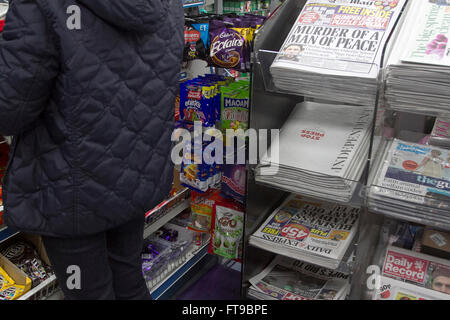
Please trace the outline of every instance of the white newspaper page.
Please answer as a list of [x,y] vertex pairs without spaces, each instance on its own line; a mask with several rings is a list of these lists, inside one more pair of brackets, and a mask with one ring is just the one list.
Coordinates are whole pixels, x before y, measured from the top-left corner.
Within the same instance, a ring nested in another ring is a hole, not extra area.
[[324,0],[309,0],[293,26],[271,68],[282,68],[342,76],[346,76],[375,79],[377,76],[383,49],[387,39],[405,3],[405,0],[386,1],[360,1],[338,0],[334,1]]
[[436,1],[425,0],[421,1],[413,1],[412,5],[415,16],[414,23],[408,31],[413,33],[409,38],[406,52],[403,58],[403,62],[407,62],[445,66],[450,67],[450,45],[449,41],[450,33],[450,1],[444,1],[438,0]]

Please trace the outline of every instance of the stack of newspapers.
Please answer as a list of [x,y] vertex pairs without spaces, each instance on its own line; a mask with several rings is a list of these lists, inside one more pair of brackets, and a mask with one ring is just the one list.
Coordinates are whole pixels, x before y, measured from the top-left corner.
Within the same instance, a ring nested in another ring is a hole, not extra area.
[[433,114],[441,114],[450,112],[450,60],[450,1],[409,1],[401,24],[389,44],[389,51],[385,73],[385,95],[388,106],[393,110]]
[[421,253],[403,249],[398,247],[389,246],[386,251],[380,274],[375,281],[377,285],[373,293],[373,300],[450,300],[448,285],[450,278],[450,261],[448,260]]
[[347,263],[353,250],[353,241],[358,228],[359,216],[359,208],[309,200],[298,195],[290,195],[264,222],[250,237],[249,244],[262,249],[310,263],[333,269],[339,268],[342,262]]
[[378,86],[378,76],[383,53],[383,49],[404,5],[405,0],[389,1],[388,7],[377,1],[319,0],[309,0],[296,20],[270,68],[274,86],[281,91],[317,98],[326,99],[330,97],[337,101],[354,104],[365,105],[374,105]]
[[281,129],[278,140],[273,140],[271,146],[261,160],[255,171],[255,180],[260,183],[291,192],[298,193],[324,199],[342,202],[349,202],[352,198],[366,164],[370,141],[371,127],[373,119],[373,108],[333,105],[309,102],[305,102],[297,105],[289,116]]
[[248,295],[259,300],[344,300],[350,289],[349,279],[349,275],[347,274],[316,266],[289,258],[278,256],[261,273],[250,279],[251,287],[249,288]]
[[439,146],[445,148],[450,148],[450,118],[436,118],[434,127],[430,136],[429,143],[431,145]]
[[375,169],[371,174],[368,190],[367,202],[370,210],[387,215],[409,221],[448,228],[450,224],[450,156],[449,150],[434,146],[415,144],[395,139],[385,142],[381,149],[379,158],[374,165]]

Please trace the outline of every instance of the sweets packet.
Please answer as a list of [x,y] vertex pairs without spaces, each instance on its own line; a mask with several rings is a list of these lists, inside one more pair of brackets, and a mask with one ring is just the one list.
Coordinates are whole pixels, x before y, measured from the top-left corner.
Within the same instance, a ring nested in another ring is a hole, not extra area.
[[184,35],[185,44],[184,45],[183,57],[183,61],[189,61],[197,59],[206,59],[207,53],[208,31],[209,27],[208,23],[199,23],[185,22]]
[[48,278],[49,278],[52,273],[51,268],[44,263],[39,256],[37,252],[33,246],[27,242],[23,241],[18,241],[1,250],[2,255],[4,256],[14,264],[20,269],[31,279],[32,283],[32,287],[35,287],[42,282]]
[[208,59],[209,65],[230,69],[245,69],[244,47],[245,43],[245,39],[240,33],[240,32],[228,27],[223,21],[217,20],[212,20],[210,23],[210,29],[209,33],[211,42],[210,47],[209,57]]
[[227,164],[223,166],[223,171],[221,183],[221,191],[224,196],[232,199],[237,201],[242,204],[245,202],[246,173],[246,166],[238,164],[229,165]]
[[240,244],[243,235],[244,215],[244,210],[242,206],[232,201],[219,201],[214,204],[212,232],[212,235],[208,251],[210,253],[218,255],[228,259],[240,259]]
[[15,300],[21,296],[25,293],[25,286],[23,286],[16,284],[14,280],[0,267],[0,300]]
[[180,84],[180,103],[179,107],[180,113],[180,121],[191,123],[193,123],[196,121],[200,121],[205,126],[210,126],[211,113],[209,101],[210,97],[206,97],[204,94],[203,84],[196,81],[190,80]]
[[203,192],[207,191],[209,188],[208,180],[210,173],[209,165],[203,163],[202,159],[197,159],[196,154],[200,152],[195,152],[195,148],[202,148],[202,146],[196,146],[194,145],[191,149],[191,153],[183,153],[183,160],[181,164],[180,181],[182,185],[189,188],[194,191]]
[[204,233],[208,233],[211,232],[211,227],[213,212],[214,203],[220,199],[220,191],[216,189],[212,189],[206,193],[200,193],[193,191],[191,193],[191,220],[187,228],[193,231]]
[[249,106],[249,81],[242,80],[227,86],[221,87],[221,111],[220,118],[221,128],[224,134],[226,133],[226,129],[231,129],[235,130],[240,129],[247,130],[248,126]]

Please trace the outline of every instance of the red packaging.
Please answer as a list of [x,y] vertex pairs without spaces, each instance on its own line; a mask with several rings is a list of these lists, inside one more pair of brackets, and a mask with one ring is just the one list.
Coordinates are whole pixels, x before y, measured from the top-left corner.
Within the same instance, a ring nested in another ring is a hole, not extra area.
[[243,206],[232,200],[224,199],[216,202],[214,205],[211,238],[208,250],[209,253],[217,255],[240,262],[242,255],[242,242],[244,222],[244,210]]

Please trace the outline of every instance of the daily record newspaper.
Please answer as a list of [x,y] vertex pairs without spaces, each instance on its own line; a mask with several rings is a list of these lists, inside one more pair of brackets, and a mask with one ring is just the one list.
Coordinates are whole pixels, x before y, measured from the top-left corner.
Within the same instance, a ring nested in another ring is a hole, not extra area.
[[394,25],[405,3],[405,0],[383,1],[337,0],[333,1],[327,0],[309,0],[298,17],[274,62],[271,67],[346,76],[351,76],[363,78],[376,78],[378,74],[383,48]]
[[[428,255],[391,246],[387,248],[381,276],[392,278],[406,283],[405,285],[397,284],[396,286],[403,288],[403,290],[414,288],[407,285],[407,283],[446,294],[446,299],[450,299],[448,284],[450,283],[450,261]],[[420,291],[419,287],[414,291]]]

